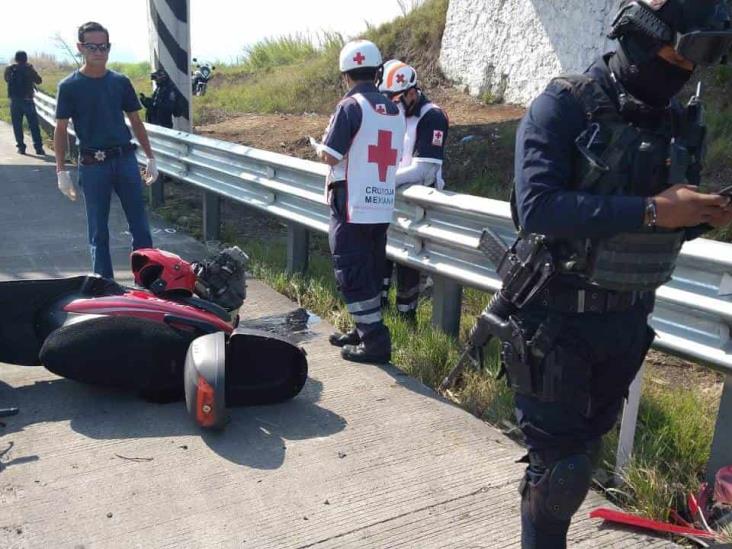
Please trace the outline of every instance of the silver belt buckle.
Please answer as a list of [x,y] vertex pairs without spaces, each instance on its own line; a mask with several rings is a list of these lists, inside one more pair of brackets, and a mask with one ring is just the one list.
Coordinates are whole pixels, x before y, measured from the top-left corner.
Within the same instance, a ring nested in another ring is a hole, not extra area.
[[94,154],[94,159],[98,162],[103,162],[106,158],[106,154],[104,150],[96,150]]

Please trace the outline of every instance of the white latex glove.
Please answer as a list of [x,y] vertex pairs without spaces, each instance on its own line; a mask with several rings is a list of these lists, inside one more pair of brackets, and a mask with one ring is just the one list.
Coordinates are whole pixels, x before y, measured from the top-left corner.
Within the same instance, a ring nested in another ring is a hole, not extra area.
[[444,189],[445,187],[445,182],[440,171],[438,174],[435,181],[435,188],[440,191]]
[[159,173],[157,167],[155,158],[148,158],[145,169],[145,178],[144,180],[146,185],[151,185],[159,178]]
[[74,202],[77,198],[77,191],[76,186],[72,180],[69,171],[61,171],[57,173],[58,187],[61,192],[68,198]]
[[319,156],[321,154],[322,148],[321,144],[316,141],[312,136],[308,136],[308,140],[310,145]]

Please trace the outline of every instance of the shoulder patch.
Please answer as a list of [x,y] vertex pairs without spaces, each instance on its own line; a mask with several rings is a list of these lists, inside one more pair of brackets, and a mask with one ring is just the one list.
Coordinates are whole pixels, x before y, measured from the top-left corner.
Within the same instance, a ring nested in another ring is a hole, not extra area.
[[443,131],[439,130],[434,130],[433,133],[432,141],[432,145],[435,146],[442,147],[443,145],[444,135]]
[[382,103],[376,103],[374,107],[375,111],[379,113],[380,114],[387,114],[387,110],[386,107],[387,106]]

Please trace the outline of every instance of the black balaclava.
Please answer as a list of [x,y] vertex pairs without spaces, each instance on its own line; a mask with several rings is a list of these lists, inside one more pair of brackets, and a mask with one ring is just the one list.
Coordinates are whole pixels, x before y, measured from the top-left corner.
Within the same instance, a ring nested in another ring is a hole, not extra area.
[[694,72],[668,62],[656,54],[651,57],[636,61],[632,53],[636,48],[649,47],[653,49],[653,45],[641,44],[647,40],[644,36],[637,36],[634,32],[620,37],[616,54],[609,59],[609,66],[619,81],[631,95],[652,107],[659,108],[665,107],[674,96],[679,93]]
[[421,92],[419,88],[415,86],[414,88],[417,92],[417,96],[415,100],[411,105],[407,105],[404,99],[409,90],[403,93],[402,97],[400,99],[405,112],[405,116],[408,117],[413,116],[417,109],[420,103],[421,97]]

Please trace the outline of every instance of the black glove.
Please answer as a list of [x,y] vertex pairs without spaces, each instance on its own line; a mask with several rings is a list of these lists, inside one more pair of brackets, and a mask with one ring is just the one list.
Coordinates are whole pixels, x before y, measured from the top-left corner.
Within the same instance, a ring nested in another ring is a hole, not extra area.
[[139,93],[139,98],[141,102],[144,107],[149,108],[150,104],[150,99],[145,96],[143,92]]

